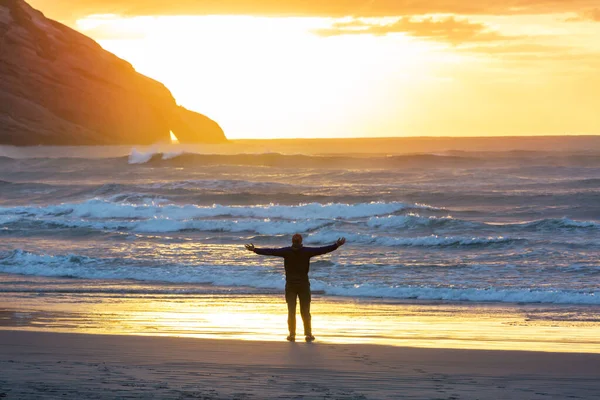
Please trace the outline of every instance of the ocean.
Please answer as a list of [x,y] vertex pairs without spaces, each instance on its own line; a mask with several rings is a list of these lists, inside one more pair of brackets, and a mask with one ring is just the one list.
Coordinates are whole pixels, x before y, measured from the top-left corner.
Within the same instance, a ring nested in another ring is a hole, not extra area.
[[355,145],[347,154],[342,147],[314,140],[302,149],[260,141],[216,148],[173,146],[150,148],[0,148],[0,291],[7,294],[123,294],[132,295],[181,294],[262,295],[282,292],[285,281],[281,258],[260,257],[243,249],[246,242],[259,247],[289,246],[293,233],[303,233],[305,245],[318,246],[332,243],[339,237],[346,237],[347,244],[334,253],[314,259],[310,271],[312,291],[325,296],[393,301],[430,301],[480,303],[559,304],[587,307],[600,305],[600,148],[511,149],[457,150],[409,153],[400,138],[376,147]]

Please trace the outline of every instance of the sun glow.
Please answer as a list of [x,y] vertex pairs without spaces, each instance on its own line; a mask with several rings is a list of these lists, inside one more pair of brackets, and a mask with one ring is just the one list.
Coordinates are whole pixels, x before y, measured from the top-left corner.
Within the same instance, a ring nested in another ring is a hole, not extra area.
[[170,132],[170,136],[172,145],[173,144],[179,144],[179,141],[175,134],[171,131]]
[[77,20],[76,28],[99,42],[103,47],[132,63],[138,71],[163,83],[170,89],[178,103],[218,121],[229,138],[290,138],[404,136],[480,136],[597,134],[600,80],[596,71],[600,61],[599,24],[565,22],[570,15],[527,16],[497,16],[423,15],[408,19],[389,18],[259,17],[235,15],[189,16],[125,16],[101,14]]
[[170,89],[180,104],[208,115],[222,125],[229,138],[255,137],[260,138],[284,137],[363,136],[367,127],[402,113],[405,99],[399,99],[399,92],[392,88],[401,84],[406,92],[425,77],[429,52],[434,46],[420,43],[402,35],[386,38],[376,38],[372,36],[350,37],[321,37],[314,32],[331,24],[331,20],[324,18],[268,18],[233,16],[178,17],[145,17],[125,18],[103,15],[78,21],[78,28],[99,41],[105,48],[130,61],[138,71],[161,81]]

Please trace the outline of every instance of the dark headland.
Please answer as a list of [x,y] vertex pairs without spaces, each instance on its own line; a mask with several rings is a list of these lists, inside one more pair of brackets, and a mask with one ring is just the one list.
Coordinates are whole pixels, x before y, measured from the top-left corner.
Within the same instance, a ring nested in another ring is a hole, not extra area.
[[181,143],[219,143],[227,140],[221,127],[210,118],[178,106],[170,91],[161,83],[136,72],[131,64],[106,51],[92,39],[60,23],[49,19],[22,0],[0,0],[0,144],[23,145],[111,145],[150,144],[170,141],[170,130],[176,135]]

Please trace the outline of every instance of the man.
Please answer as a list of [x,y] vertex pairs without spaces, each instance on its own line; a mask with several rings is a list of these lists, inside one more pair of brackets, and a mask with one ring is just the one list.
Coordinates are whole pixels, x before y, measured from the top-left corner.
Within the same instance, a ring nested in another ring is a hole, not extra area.
[[308,276],[310,265],[310,258],[316,256],[328,253],[333,251],[345,244],[345,238],[340,238],[332,245],[320,247],[304,247],[302,244],[302,237],[299,233],[292,236],[292,246],[281,248],[257,248],[252,244],[245,244],[246,249],[260,255],[276,256],[283,257],[286,277],[285,296],[288,309],[288,321],[289,335],[286,339],[291,342],[295,342],[296,322],[296,302],[298,297],[300,301],[300,309],[304,327],[305,340],[310,343],[316,339],[312,334],[310,308],[311,297],[310,284]]

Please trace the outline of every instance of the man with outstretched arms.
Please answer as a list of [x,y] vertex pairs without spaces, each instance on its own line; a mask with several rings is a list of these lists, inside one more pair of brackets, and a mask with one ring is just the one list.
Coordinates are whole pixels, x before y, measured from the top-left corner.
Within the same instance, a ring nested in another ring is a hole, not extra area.
[[345,238],[340,238],[334,243],[328,246],[318,247],[304,247],[302,244],[302,236],[296,233],[292,238],[292,246],[280,248],[257,248],[252,244],[245,244],[246,249],[260,255],[275,256],[283,257],[286,277],[285,297],[288,308],[288,321],[289,335],[286,339],[291,342],[295,341],[296,323],[296,307],[297,297],[300,301],[300,310],[304,327],[305,340],[310,343],[316,339],[312,334],[310,308],[311,297],[310,284],[308,276],[310,265],[310,258],[316,256],[328,253],[337,249],[345,243]]

